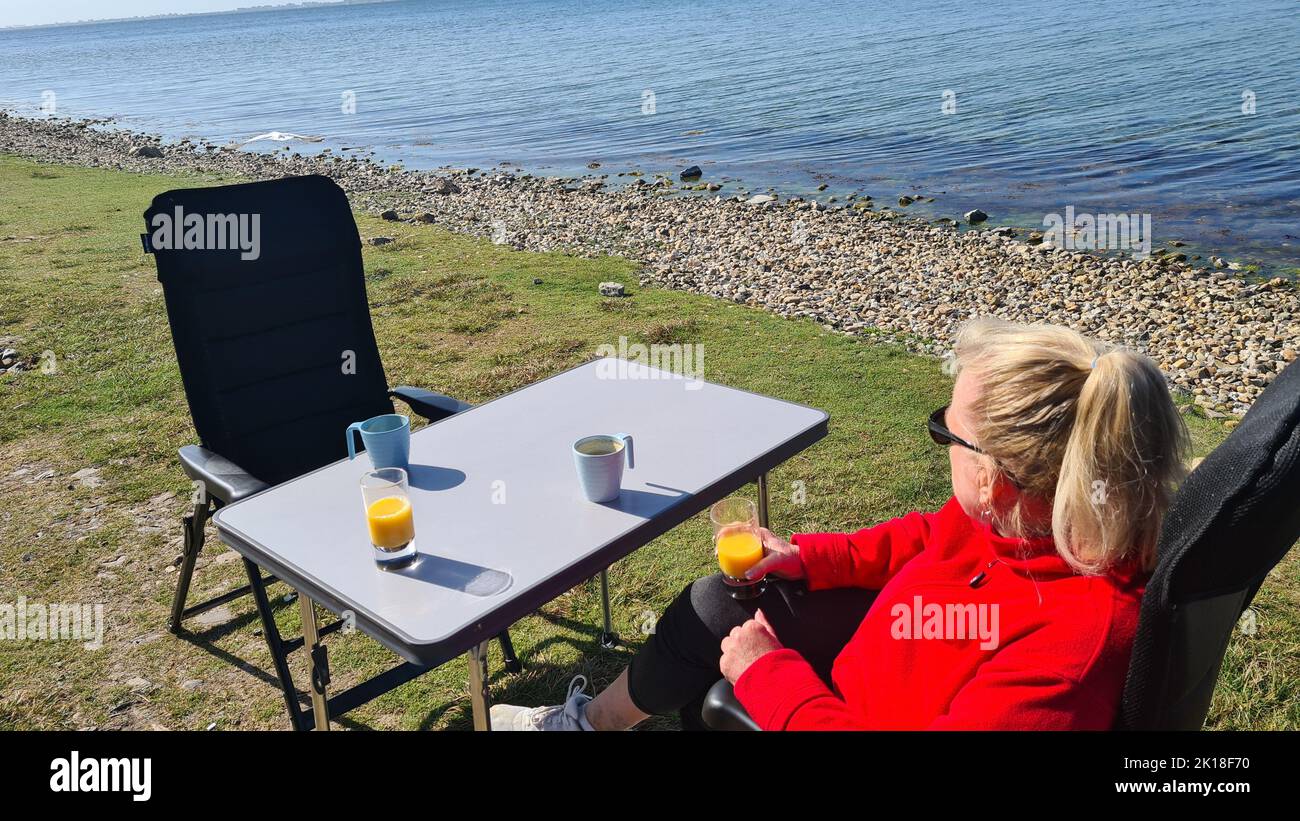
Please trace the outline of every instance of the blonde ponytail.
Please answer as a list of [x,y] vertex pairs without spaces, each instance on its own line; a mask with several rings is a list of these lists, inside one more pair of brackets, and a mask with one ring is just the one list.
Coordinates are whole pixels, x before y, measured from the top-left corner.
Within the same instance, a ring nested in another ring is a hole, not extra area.
[[1128,560],[1151,569],[1161,522],[1175,488],[1184,476],[1183,459],[1189,439],[1161,372],[1149,358],[1128,349],[1107,347],[1061,326],[1016,324],[981,318],[967,323],[957,335],[952,372],[972,368],[981,386],[971,414],[974,437],[998,469],[1021,488],[1021,498],[996,522],[1004,533],[1025,538],[1046,534],[1034,532],[1025,517],[1025,495],[1051,504],[1051,532],[1059,553],[1077,572],[1098,574]]

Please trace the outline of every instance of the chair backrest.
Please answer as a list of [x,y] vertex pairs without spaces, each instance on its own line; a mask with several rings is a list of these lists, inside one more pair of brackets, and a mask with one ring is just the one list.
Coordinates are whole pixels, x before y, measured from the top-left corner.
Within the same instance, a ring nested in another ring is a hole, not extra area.
[[327,177],[308,176],[245,184],[169,191],[157,196],[146,213],[145,245],[154,253],[187,400],[200,442],[265,482],[275,484],[346,456],[345,429],[350,423],[393,411],[370,319],[358,233],[345,193]]
[[1230,635],[1267,574],[1300,538],[1300,366],[1294,364],[1286,368],[1262,394],[1227,439],[1190,474],[1173,501],[1160,535],[1158,564],[1145,592],[1118,724],[1125,729],[1200,729],[1204,723]]

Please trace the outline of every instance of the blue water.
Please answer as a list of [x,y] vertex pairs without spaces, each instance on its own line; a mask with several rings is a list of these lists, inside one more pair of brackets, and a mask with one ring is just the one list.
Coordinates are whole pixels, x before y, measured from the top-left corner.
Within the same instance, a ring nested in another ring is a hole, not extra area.
[[[602,171],[674,172],[694,163],[729,190],[774,188],[791,193],[870,193],[883,204],[903,193],[933,194],[937,201],[910,209],[937,217],[981,206],[997,221],[1032,225],[1072,204],[1078,212],[1152,213],[1156,242],[1182,238],[1192,250],[1290,268],[1300,263],[1300,7],[1292,0],[976,4],[954,0],[903,2],[654,1],[585,3],[574,0],[406,0],[392,3],[217,15],[0,32],[0,105],[32,114],[52,89],[61,115],[116,117],[121,126],[227,142],[272,130],[324,136],[324,143],[293,145],[299,151],[364,147],[409,167],[513,164],[538,173],[578,175],[598,161]],[[356,114],[342,112],[343,92],[356,94]],[[1254,93],[1255,114],[1241,112],[1246,90]],[[945,90],[955,94],[956,113],[944,114]],[[645,92],[654,93],[654,113],[643,113]]]

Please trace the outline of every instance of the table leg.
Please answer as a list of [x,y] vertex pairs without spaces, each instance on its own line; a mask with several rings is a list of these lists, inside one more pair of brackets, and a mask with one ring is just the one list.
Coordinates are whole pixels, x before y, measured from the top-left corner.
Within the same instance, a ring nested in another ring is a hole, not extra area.
[[605,649],[612,649],[618,645],[618,637],[612,629],[608,576],[607,570],[602,570],[599,577],[600,583],[603,617],[603,630],[600,640],[601,647]]
[[477,645],[468,652],[469,681],[474,731],[490,731],[491,727],[489,711],[490,707],[490,697],[488,677],[488,652],[489,642],[485,640]]
[[765,528],[769,527],[768,483],[767,473],[765,472],[759,475],[757,482],[758,496],[758,511],[759,525]]
[[299,592],[299,600],[304,640],[304,648],[308,651],[309,667],[309,684],[313,711],[314,729],[320,731],[329,730],[328,702],[326,696],[326,689],[329,679],[327,662],[325,660],[325,649],[320,643],[319,625],[313,600]]

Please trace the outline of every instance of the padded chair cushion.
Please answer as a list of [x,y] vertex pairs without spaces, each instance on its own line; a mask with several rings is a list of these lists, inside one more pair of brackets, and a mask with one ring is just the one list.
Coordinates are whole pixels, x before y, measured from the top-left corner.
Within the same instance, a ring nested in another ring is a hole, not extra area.
[[346,456],[345,429],[349,423],[393,411],[370,319],[358,233],[344,192],[326,177],[310,176],[238,185],[169,191],[156,197],[144,217],[149,231],[157,214],[173,215],[179,206],[184,214],[260,215],[259,258],[244,261],[239,250],[155,250],[156,259],[187,399],[202,446],[227,458],[263,482],[276,484]]
[[179,449],[179,456],[183,469],[192,480],[201,482],[206,495],[220,505],[231,504],[266,489],[268,485],[250,475],[239,466],[219,455],[196,445],[188,445]]
[[1226,440],[1210,454],[1186,480],[1168,514],[1162,530],[1160,545],[1161,563],[1172,562],[1168,594],[1171,601],[1184,602],[1241,589],[1261,579],[1283,557],[1300,535],[1300,369],[1293,364],[1277,377]]

